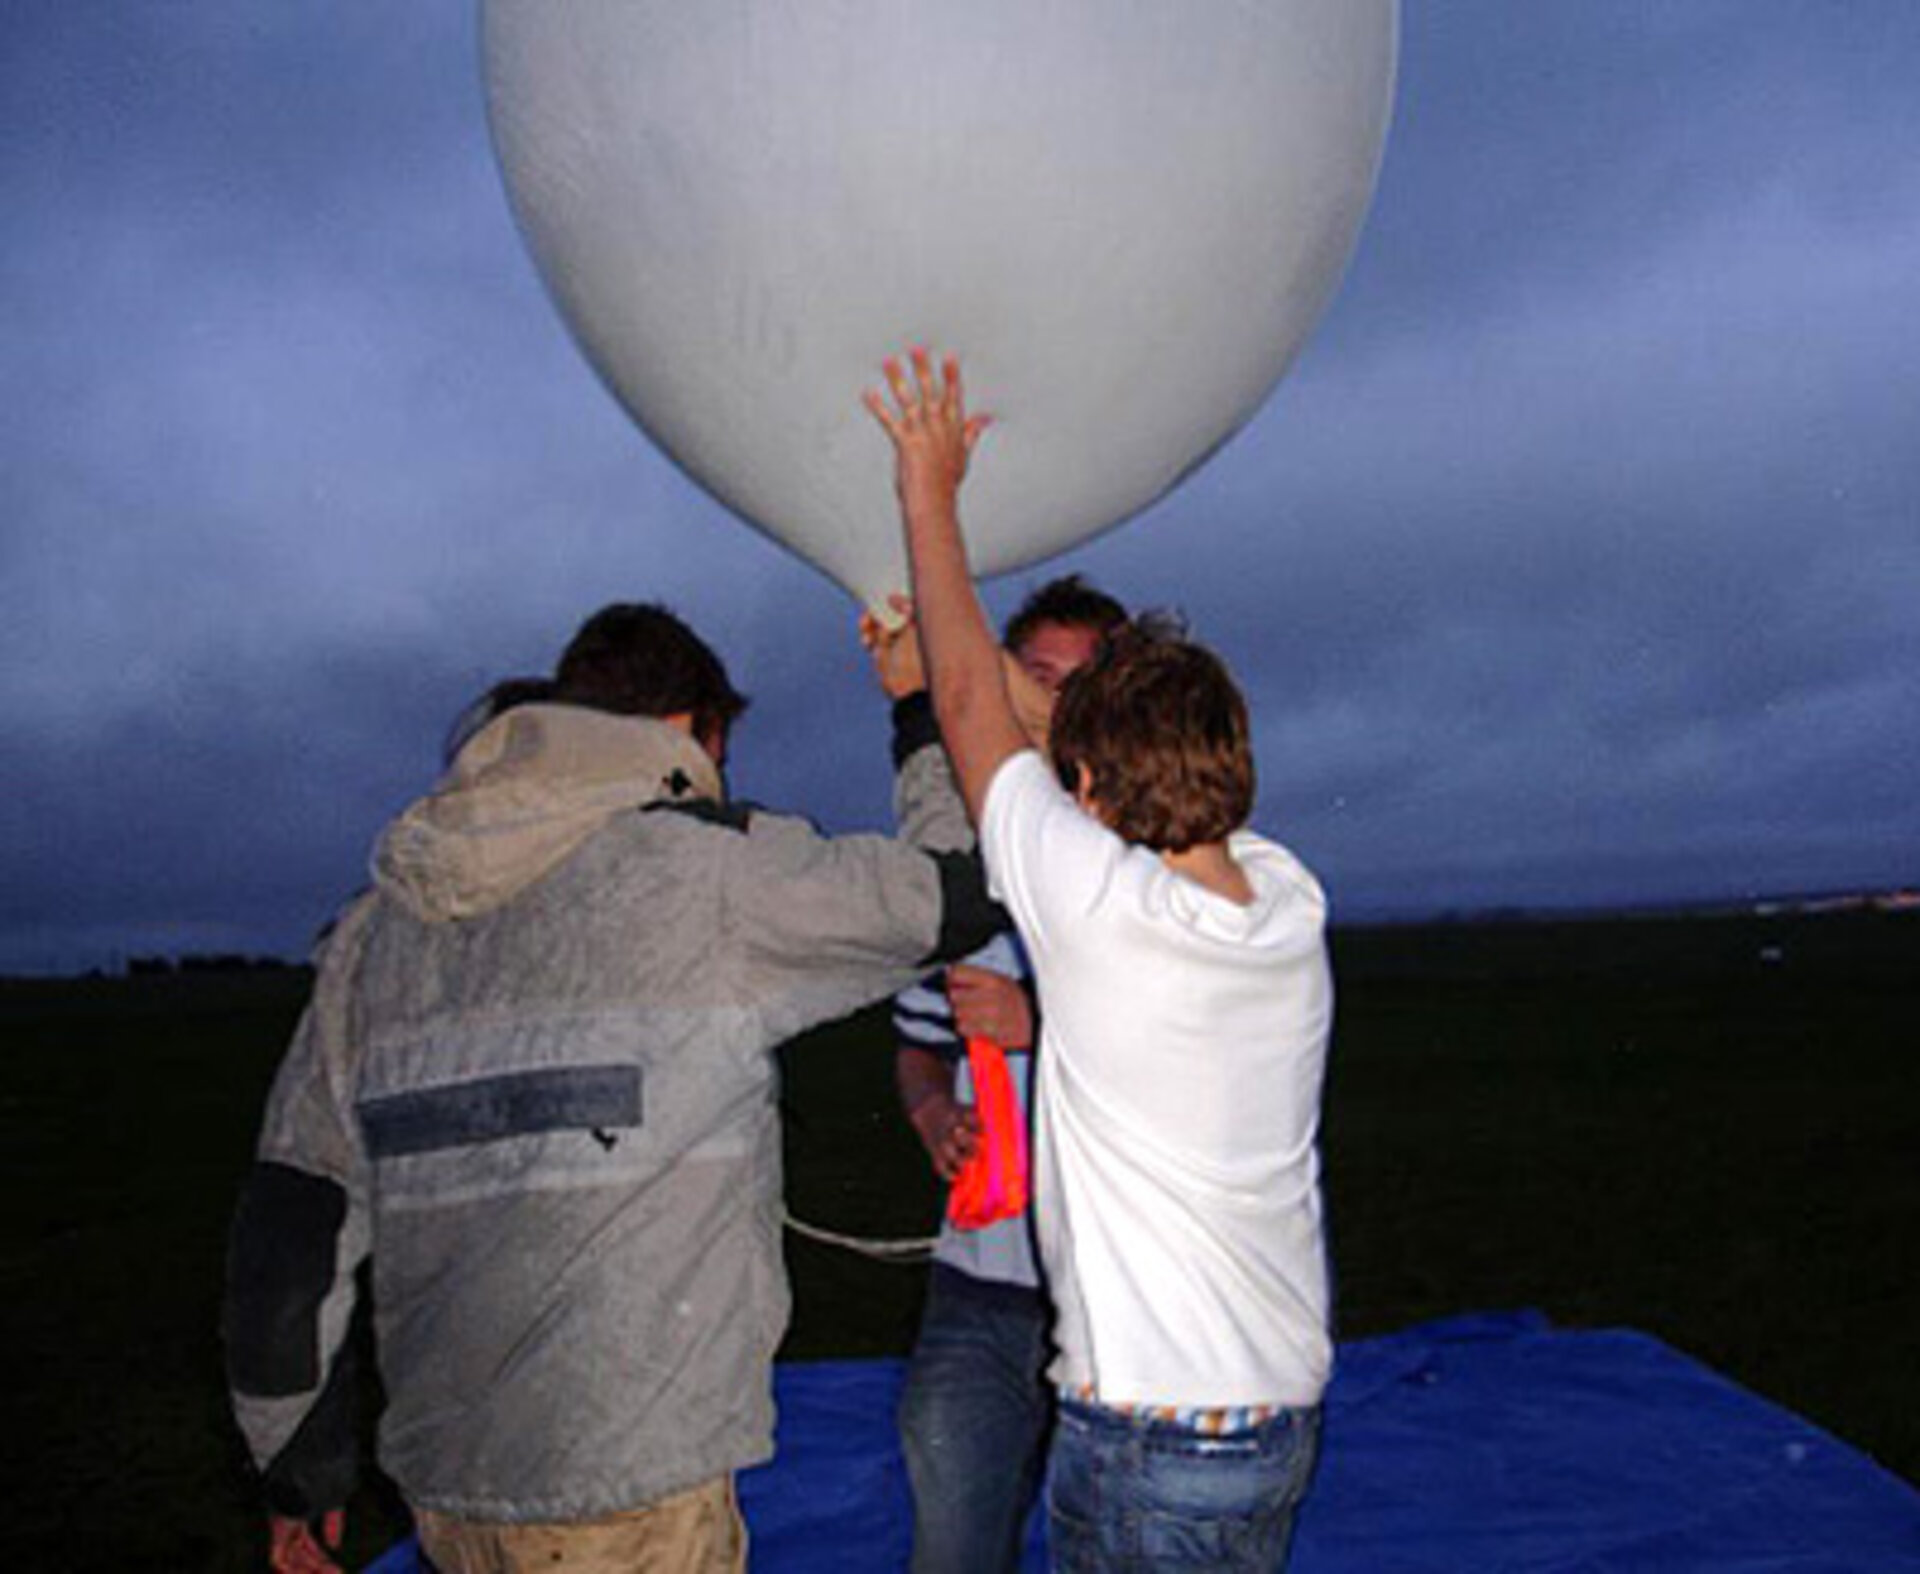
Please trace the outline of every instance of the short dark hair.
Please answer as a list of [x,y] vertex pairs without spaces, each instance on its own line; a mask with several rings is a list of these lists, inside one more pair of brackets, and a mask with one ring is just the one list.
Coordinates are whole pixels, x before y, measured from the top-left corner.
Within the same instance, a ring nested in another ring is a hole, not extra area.
[[1007,649],[1016,651],[1044,624],[1089,628],[1104,638],[1128,623],[1130,614],[1118,600],[1088,584],[1080,574],[1068,574],[1049,581],[1030,593],[1008,620],[1003,631],[1003,643]]
[[747,698],[734,689],[718,656],[671,610],[656,604],[615,603],[599,610],[579,628],[559,660],[553,680],[554,699],[618,714],[657,717],[690,714],[696,738],[717,730],[723,735],[748,705]]
[[1222,840],[1249,819],[1256,787],[1247,706],[1224,663],[1169,622],[1143,619],[1109,635],[1094,660],[1068,678],[1060,693],[1051,726],[1050,751],[1061,782],[1070,791],[1078,791],[1081,766],[1104,821],[1125,840],[1159,851],[1182,852],[1196,845]]

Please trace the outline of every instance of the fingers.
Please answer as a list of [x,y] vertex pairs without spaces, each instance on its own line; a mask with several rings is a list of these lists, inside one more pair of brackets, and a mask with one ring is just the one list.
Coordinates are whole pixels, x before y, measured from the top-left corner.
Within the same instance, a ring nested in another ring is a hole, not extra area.
[[[926,401],[919,396],[914,382],[910,382],[898,358],[889,356],[882,362],[882,372],[892,396],[891,406],[875,391],[870,390],[866,396],[868,404],[897,441],[919,423]],[[912,356],[923,356],[925,352],[915,351]],[[919,370],[917,361],[915,365],[916,379]]]
[[947,989],[956,1029],[965,1037],[986,1039],[1006,1050],[1025,1050],[1033,1044],[1034,1025],[1026,993],[1018,982],[993,970],[956,963],[947,971]]
[[942,408],[948,419],[961,425],[963,434],[973,423],[965,417],[965,402],[958,356],[949,353],[942,362]]
[[894,437],[925,420],[937,417],[959,428],[969,450],[992,421],[989,415],[967,416],[959,358],[951,353],[943,358],[936,373],[931,352],[922,345],[910,348],[905,366],[898,357],[887,357],[881,364],[891,403],[877,390],[868,389],[862,395],[864,405]]
[[872,390],[867,390],[862,394],[863,403],[897,444],[904,437],[904,431],[899,421],[880,395]]
[[882,364],[883,373],[897,405],[902,411],[908,410],[915,402],[912,388],[907,379],[901,363],[897,357],[887,357]]
[[924,346],[916,346],[910,349],[909,354],[917,396],[920,404],[929,412],[944,407],[943,394],[934,376],[931,354]]
[[896,443],[902,442],[909,430],[918,427],[924,413],[932,408],[934,403],[928,380],[927,355],[923,349],[915,349],[909,353],[914,375],[911,382],[898,357],[887,357],[882,364],[882,372],[892,397],[891,403],[877,390],[869,389],[862,393],[863,403]]
[[923,1121],[917,1114],[914,1123],[920,1131],[934,1171],[943,1180],[951,1182],[973,1158],[980,1144],[978,1114],[971,1107],[942,1100],[942,1106],[934,1117]]
[[[271,1522],[269,1561],[274,1574],[338,1574],[339,1566],[315,1539],[309,1527],[301,1521],[276,1517]],[[344,1528],[344,1516],[338,1511],[332,1511],[323,1519],[322,1532],[328,1546],[337,1547]]]
[[863,402],[889,432],[897,438],[910,426],[915,425],[924,412],[933,408],[937,402],[932,384],[930,360],[924,348],[915,347],[908,353],[913,375],[911,381],[898,357],[887,357],[882,363],[882,373],[892,397],[891,405],[876,389],[863,392]]
[[966,1037],[985,1040],[1002,1048],[1021,1047],[1013,1043],[1015,1025],[1010,1017],[988,1001],[963,1007],[955,1006],[955,1024]]
[[978,1119],[972,1110],[963,1108],[957,1112],[940,1146],[937,1166],[944,1179],[952,1180],[973,1158],[979,1147]]
[[946,421],[964,428],[969,425],[964,412],[964,397],[958,356],[950,353],[942,359],[938,378],[935,374],[931,353],[927,348],[916,346],[909,353],[920,404],[930,413],[937,413]]
[[1019,986],[1005,975],[991,969],[959,962],[949,967],[947,973],[947,987],[950,1000],[957,1004],[964,999],[975,1000],[1001,998],[1009,991],[1017,990]]
[[907,636],[914,623],[914,604],[911,596],[893,591],[886,598],[888,607],[896,619],[891,625],[869,608],[863,609],[858,617],[858,632],[862,645],[871,650],[877,645],[890,644]]

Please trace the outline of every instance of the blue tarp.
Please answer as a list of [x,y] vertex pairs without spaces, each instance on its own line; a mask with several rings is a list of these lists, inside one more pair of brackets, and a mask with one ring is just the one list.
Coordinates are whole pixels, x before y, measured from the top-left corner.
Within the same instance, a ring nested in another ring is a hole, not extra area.
[[[1322,1465],[1300,1525],[1292,1574],[1640,1574],[1707,1570],[1738,1574],[1920,1574],[1920,1492],[1838,1441],[1647,1336],[1629,1331],[1559,1332],[1534,1313],[1460,1318],[1344,1345],[1328,1404]],[[908,1494],[892,1428],[901,1363],[870,1360],[785,1366],[778,1369],[779,1459],[740,1480],[756,1574],[891,1574],[906,1567],[909,1532]],[[379,1574],[415,1574],[413,1549],[401,1545],[371,1567]],[[1038,1521],[1024,1567],[1045,1569]]]

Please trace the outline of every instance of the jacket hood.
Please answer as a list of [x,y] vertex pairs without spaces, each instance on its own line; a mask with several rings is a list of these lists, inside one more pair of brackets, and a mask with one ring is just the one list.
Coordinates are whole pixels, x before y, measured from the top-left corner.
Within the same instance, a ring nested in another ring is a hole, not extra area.
[[425,922],[443,922],[475,916],[501,906],[553,869],[614,815],[654,803],[722,799],[722,781],[714,761],[690,736],[665,722],[560,704],[531,704],[515,708],[486,725],[467,742],[432,793],[414,803],[386,828],[374,853],[372,874],[376,885]]

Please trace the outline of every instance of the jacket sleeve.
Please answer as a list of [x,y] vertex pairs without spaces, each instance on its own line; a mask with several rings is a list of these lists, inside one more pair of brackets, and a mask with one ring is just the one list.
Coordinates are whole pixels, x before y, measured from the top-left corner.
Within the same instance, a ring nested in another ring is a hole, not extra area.
[[736,848],[729,880],[729,925],[752,966],[782,973],[805,972],[842,993],[837,1015],[904,986],[934,963],[962,958],[989,938],[1004,919],[986,896],[983,871],[972,853],[927,853],[892,838],[875,835],[826,836],[800,818],[757,812]]
[[950,921],[929,961],[944,962],[961,960],[986,941],[984,935],[1013,928],[1009,913],[991,899],[977,838],[941,737],[929,696],[923,691],[896,702],[893,715],[894,807],[899,833],[907,843],[933,855],[942,868],[944,901]]
[[357,1296],[356,1277],[369,1245],[365,1166],[352,1106],[353,1064],[347,1009],[353,962],[372,902],[365,898],[339,922],[319,956],[314,992],[270,1092],[255,1162],[244,1184],[232,1227],[222,1323],[230,1398],[274,1513],[304,1518],[344,1504],[358,1476],[355,1382],[347,1338]]
[[969,819],[940,736],[929,696],[923,691],[896,701],[893,711],[894,810],[901,837],[928,852],[971,851],[976,845],[975,831]]
[[[984,872],[972,850],[925,850],[906,841],[873,835],[827,837],[800,818],[755,812],[731,850],[726,926],[739,942],[747,969],[746,991],[764,1003],[784,1002],[776,1028],[787,1034],[849,1012],[906,986],[933,964],[966,956],[1006,923],[1004,915],[987,897]],[[945,769],[929,712],[920,741],[902,751],[896,731],[896,760],[904,774],[934,760]]]

